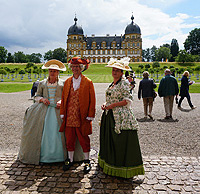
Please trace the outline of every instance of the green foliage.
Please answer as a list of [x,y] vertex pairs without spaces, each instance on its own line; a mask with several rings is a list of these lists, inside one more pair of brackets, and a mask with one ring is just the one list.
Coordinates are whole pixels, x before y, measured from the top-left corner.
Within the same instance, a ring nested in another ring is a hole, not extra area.
[[39,53],[33,53],[29,55],[26,55],[28,59],[29,62],[37,63],[41,63],[42,55]]
[[0,63],[5,63],[7,55],[7,50],[2,46],[0,46]]
[[9,52],[7,58],[6,62],[9,63],[14,63],[14,56],[10,53]]
[[23,52],[19,51],[17,52],[15,52],[14,55],[14,59],[15,63],[24,63],[28,62],[28,58],[27,57]]
[[178,55],[179,49],[178,41],[176,39],[172,39],[171,44],[170,50],[172,57],[171,56],[170,61],[175,61],[175,57]]
[[172,55],[170,53],[170,48],[165,47],[161,47],[155,51],[156,60],[158,61],[162,61],[163,58],[165,62],[166,59],[170,59]]
[[32,88],[32,83],[28,84],[16,83],[15,84],[11,83],[0,83],[0,92],[7,93],[17,92],[29,90]]
[[185,50],[189,53],[193,55],[200,55],[200,28],[196,28],[190,32],[188,37],[187,38],[184,43]]
[[194,60],[192,55],[186,52],[186,50],[180,50],[177,57],[176,57],[175,61],[178,62],[183,62],[181,63],[189,62],[193,62]]

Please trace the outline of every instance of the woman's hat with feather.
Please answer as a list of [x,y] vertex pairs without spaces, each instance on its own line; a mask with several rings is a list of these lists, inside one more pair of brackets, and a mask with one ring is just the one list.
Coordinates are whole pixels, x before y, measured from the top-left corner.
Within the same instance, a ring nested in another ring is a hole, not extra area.
[[129,64],[129,62],[130,58],[126,57],[125,57],[119,60],[115,59],[116,58],[111,58],[109,62],[108,61],[108,65],[105,66],[108,67],[112,67],[112,68],[114,67],[118,69],[129,71],[133,70],[128,66]]

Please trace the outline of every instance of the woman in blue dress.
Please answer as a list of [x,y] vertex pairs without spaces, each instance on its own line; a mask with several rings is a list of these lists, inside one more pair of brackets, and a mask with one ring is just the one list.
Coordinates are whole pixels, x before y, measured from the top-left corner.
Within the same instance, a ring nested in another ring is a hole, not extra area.
[[[42,66],[42,69],[48,69],[49,73],[48,79],[46,79],[40,82],[38,88],[35,98],[35,103],[27,109],[25,115],[23,123],[23,129],[21,138],[21,142],[19,154],[19,160],[24,163],[35,164],[43,163],[47,163],[62,162],[66,160],[67,156],[65,138],[64,134],[59,132],[59,130],[62,121],[60,117],[60,110],[61,98],[64,82],[58,78],[59,74],[59,70],[65,71],[66,69],[65,65],[61,62],[57,60],[49,60],[46,64]],[[76,152],[74,158],[75,161],[79,161],[83,160],[83,155],[79,142],[77,142],[76,148]]]

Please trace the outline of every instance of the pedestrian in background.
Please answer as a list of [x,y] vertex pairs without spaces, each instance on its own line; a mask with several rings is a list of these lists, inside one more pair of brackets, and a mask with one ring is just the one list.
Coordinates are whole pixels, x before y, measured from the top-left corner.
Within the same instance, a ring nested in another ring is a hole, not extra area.
[[171,73],[170,69],[166,69],[165,72],[165,76],[161,79],[158,90],[158,95],[161,97],[163,97],[165,111],[166,117],[165,115],[165,119],[172,119],[173,104],[174,100],[174,96],[177,96],[179,92],[178,84],[176,79],[175,77],[171,75]]
[[144,112],[144,117],[146,120],[148,115],[151,119],[153,119],[152,112],[154,97],[154,88],[156,88],[157,87],[153,79],[149,79],[149,73],[148,71],[144,71],[143,74],[143,78],[140,82],[139,84],[138,95],[138,99],[140,100],[142,95],[143,100]]
[[188,70],[187,72],[186,70],[183,74],[181,81],[180,94],[178,94],[182,97],[179,100],[178,104],[178,108],[181,109],[181,104],[184,98],[186,97],[189,105],[192,108],[190,109],[194,109],[197,107],[192,105],[194,104],[192,104],[189,92],[189,86],[193,84],[195,82],[191,81],[188,80],[189,74]]

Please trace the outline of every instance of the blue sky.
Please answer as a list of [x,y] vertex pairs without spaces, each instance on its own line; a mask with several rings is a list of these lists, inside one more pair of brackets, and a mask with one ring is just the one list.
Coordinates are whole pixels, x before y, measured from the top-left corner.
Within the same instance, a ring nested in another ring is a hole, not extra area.
[[134,22],[141,27],[143,45],[143,49],[150,48],[154,45],[159,48],[161,44],[170,43],[173,38],[177,39],[181,49],[183,49],[183,44],[189,33],[189,32],[195,28],[200,28],[200,13],[199,9],[200,5],[200,1],[196,0],[111,0],[29,0],[0,0],[0,46],[4,46],[8,51],[13,53],[19,51],[23,51],[26,55],[34,52],[43,54],[49,50],[53,50],[59,47],[66,48],[67,32],[70,26],[74,24],[74,16],[76,12],[78,20],[78,24],[82,26],[85,35],[91,36],[93,34],[103,36],[107,34],[114,35],[120,35],[125,33],[125,28],[131,21],[131,15],[134,14]]

